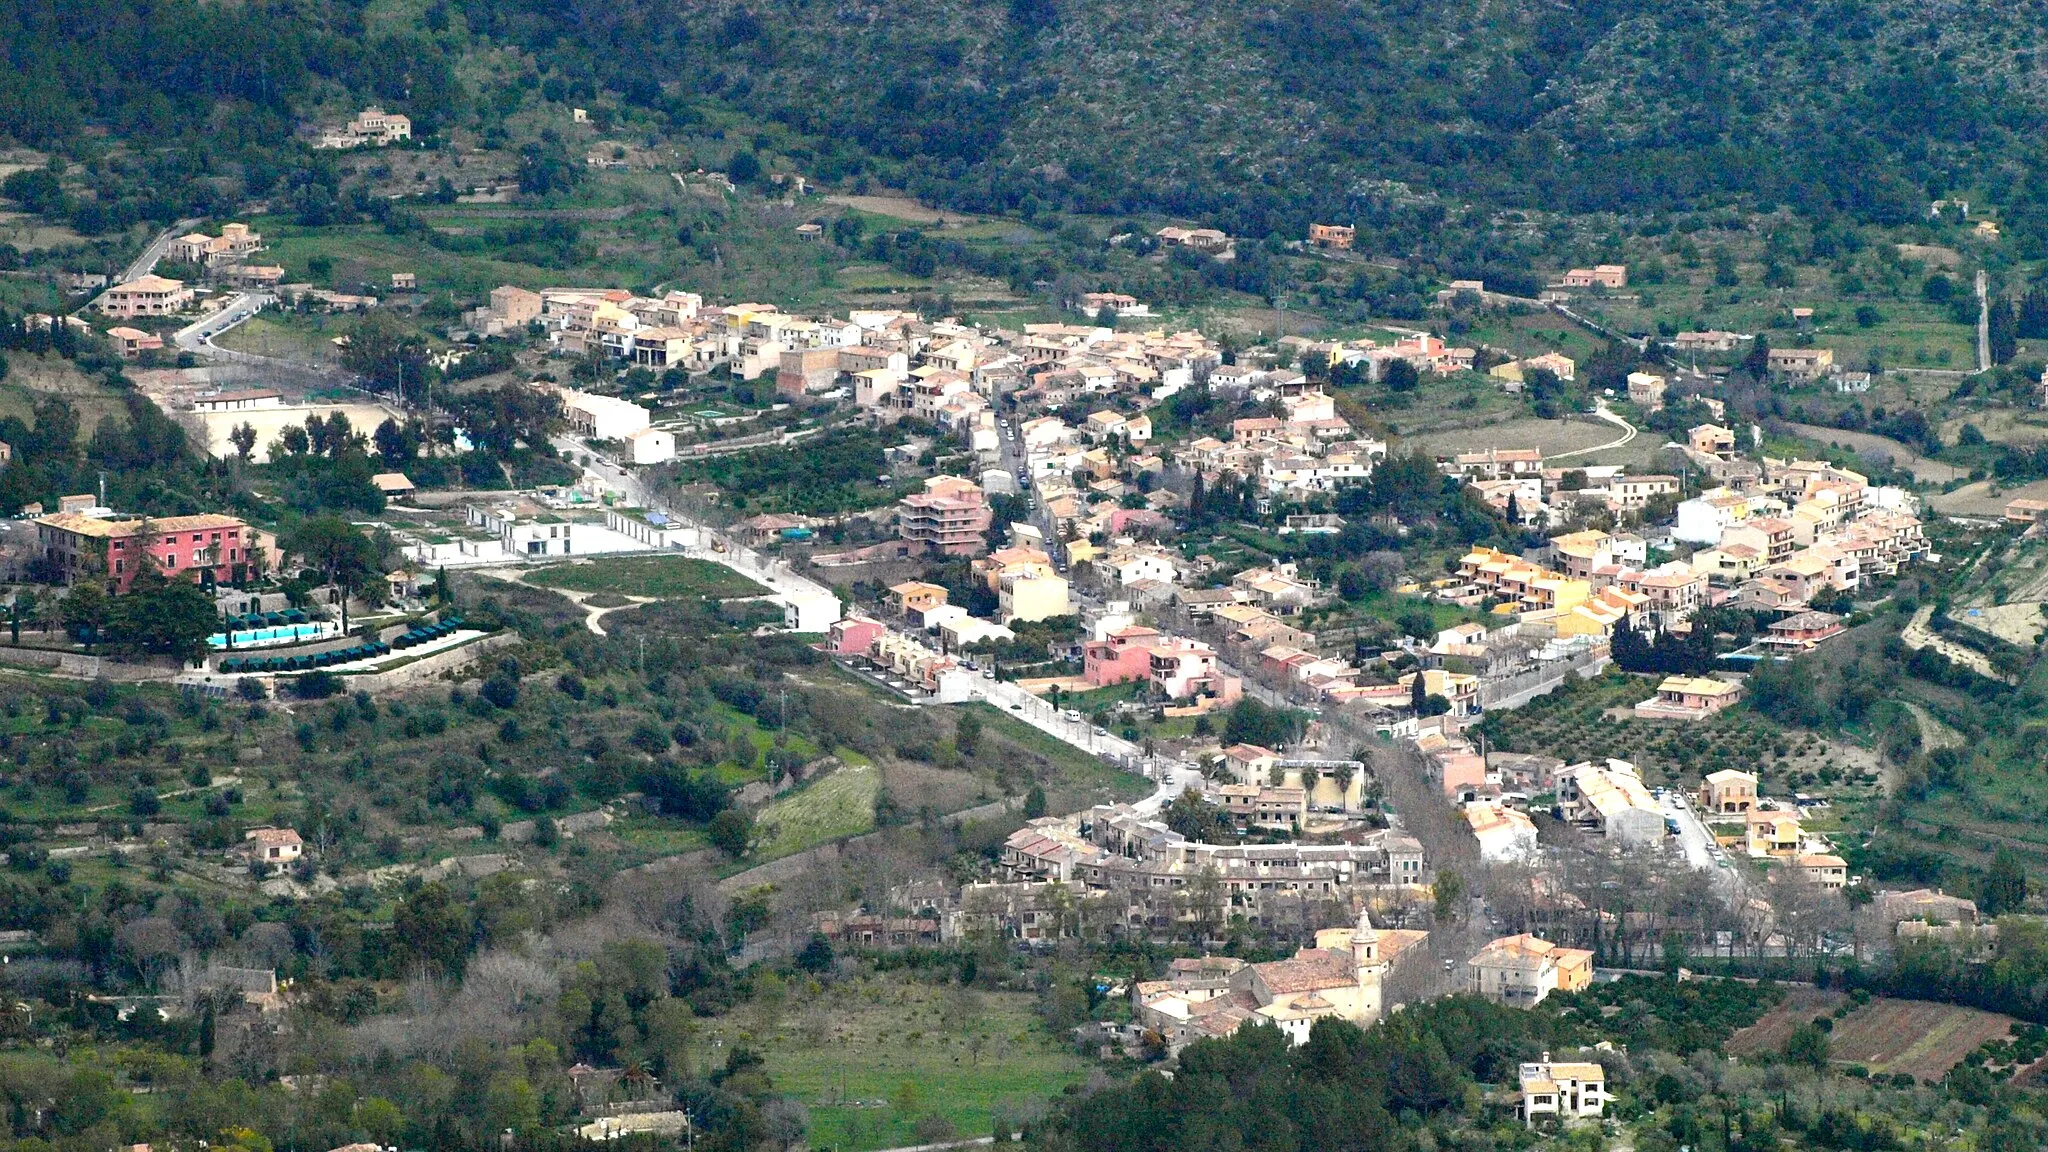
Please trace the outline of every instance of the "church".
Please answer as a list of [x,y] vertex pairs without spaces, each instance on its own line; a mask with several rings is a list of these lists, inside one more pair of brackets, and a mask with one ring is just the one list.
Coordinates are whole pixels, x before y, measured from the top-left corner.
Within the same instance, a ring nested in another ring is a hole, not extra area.
[[1202,1037],[1227,1036],[1248,1022],[1279,1027],[1295,1046],[1305,1043],[1316,1020],[1334,1016],[1366,1028],[1384,1014],[1384,985],[1390,969],[1428,936],[1424,931],[1376,929],[1364,911],[1355,926],[1318,930],[1313,946],[1301,948],[1290,959],[1253,964],[1222,956],[1172,961],[1166,980],[1140,982],[1133,990],[1134,1013],[1140,1023],[1161,1033],[1172,1052]]

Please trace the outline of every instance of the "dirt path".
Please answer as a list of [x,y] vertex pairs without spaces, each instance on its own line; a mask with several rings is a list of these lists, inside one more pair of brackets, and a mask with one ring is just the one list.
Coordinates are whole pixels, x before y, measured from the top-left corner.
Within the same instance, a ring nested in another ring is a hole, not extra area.
[[1920,729],[1923,747],[1929,750],[1960,745],[1962,741],[1961,735],[1938,720],[1919,703],[1905,702],[1904,706],[1912,713]]
[[1546,463],[1557,460],[1600,452],[1625,446],[1634,440],[1638,434],[1637,428],[1609,409],[1605,402],[1601,401],[1596,405],[1595,416],[1624,430],[1622,435],[1615,440],[1593,447],[1560,453],[1546,458]]
[[987,218],[960,211],[932,209],[907,196],[899,195],[826,195],[826,202],[866,212],[920,224],[958,227],[978,222]]
[[[530,573],[523,569],[501,568],[477,569],[475,574],[522,584],[532,588],[557,594],[571,601],[584,611],[586,628],[598,636],[608,635],[600,620],[610,612],[655,602],[655,598],[634,596],[618,593],[598,593],[582,592],[530,583],[524,578]],[[606,606],[591,605],[587,602],[591,597],[600,595],[619,595],[628,603]]]
[[1931,648],[1955,662],[1970,668],[1986,678],[2002,682],[2006,679],[1994,670],[1989,659],[1981,653],[1948,640],[1934,632],[1928,625],[1934,610],[1933,605],[1926,605],[1918,609],[1901,633],[1901,640],[1909,649]]

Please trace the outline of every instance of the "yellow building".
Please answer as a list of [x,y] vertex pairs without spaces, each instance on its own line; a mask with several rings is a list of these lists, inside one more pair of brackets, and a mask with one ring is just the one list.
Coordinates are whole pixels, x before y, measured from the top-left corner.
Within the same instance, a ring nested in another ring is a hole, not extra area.
[[999,578],[1000,616],[1004,623],[1038,621],[1071,614],[1068,581],[1054,573],[1026,570],[1015,572],[1006,572]]
[[1746,849],[1751,857],[1789,858],[1800,854],[1804,838],[1798,818],[1788,813],[1772,811],[1750,811],[1746,823]]

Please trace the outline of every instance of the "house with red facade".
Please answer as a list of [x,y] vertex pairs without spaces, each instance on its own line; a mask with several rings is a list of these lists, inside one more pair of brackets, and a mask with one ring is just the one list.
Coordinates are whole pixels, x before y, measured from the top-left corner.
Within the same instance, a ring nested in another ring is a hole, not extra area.
[[215,514],[131,520],[104,519],[73,512],[60,512],[37,519],[37,550],[60,571],[66,584],[81,579],[101,579],[114,591],[126,591],[139,573],[152,566],[168,578],[192,577],[202,584],[242,582],[252,575],[252,555],[256,546],[254,530],[237,517]]

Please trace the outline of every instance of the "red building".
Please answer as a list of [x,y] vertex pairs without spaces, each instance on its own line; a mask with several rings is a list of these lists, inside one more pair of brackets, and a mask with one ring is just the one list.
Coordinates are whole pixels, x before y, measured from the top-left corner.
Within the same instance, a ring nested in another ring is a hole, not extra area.
[[254,531],[237,517],[213,514],[152,519],[110,520],[74,513],[57,513],[36,520],[40,555],[56,566],[66,584],[81,579],[102,579],[115,591],[125,591],[149,563],[168,578],[190,576],[202,584],[242,582],[252,574],[251,557],[255,546]]

